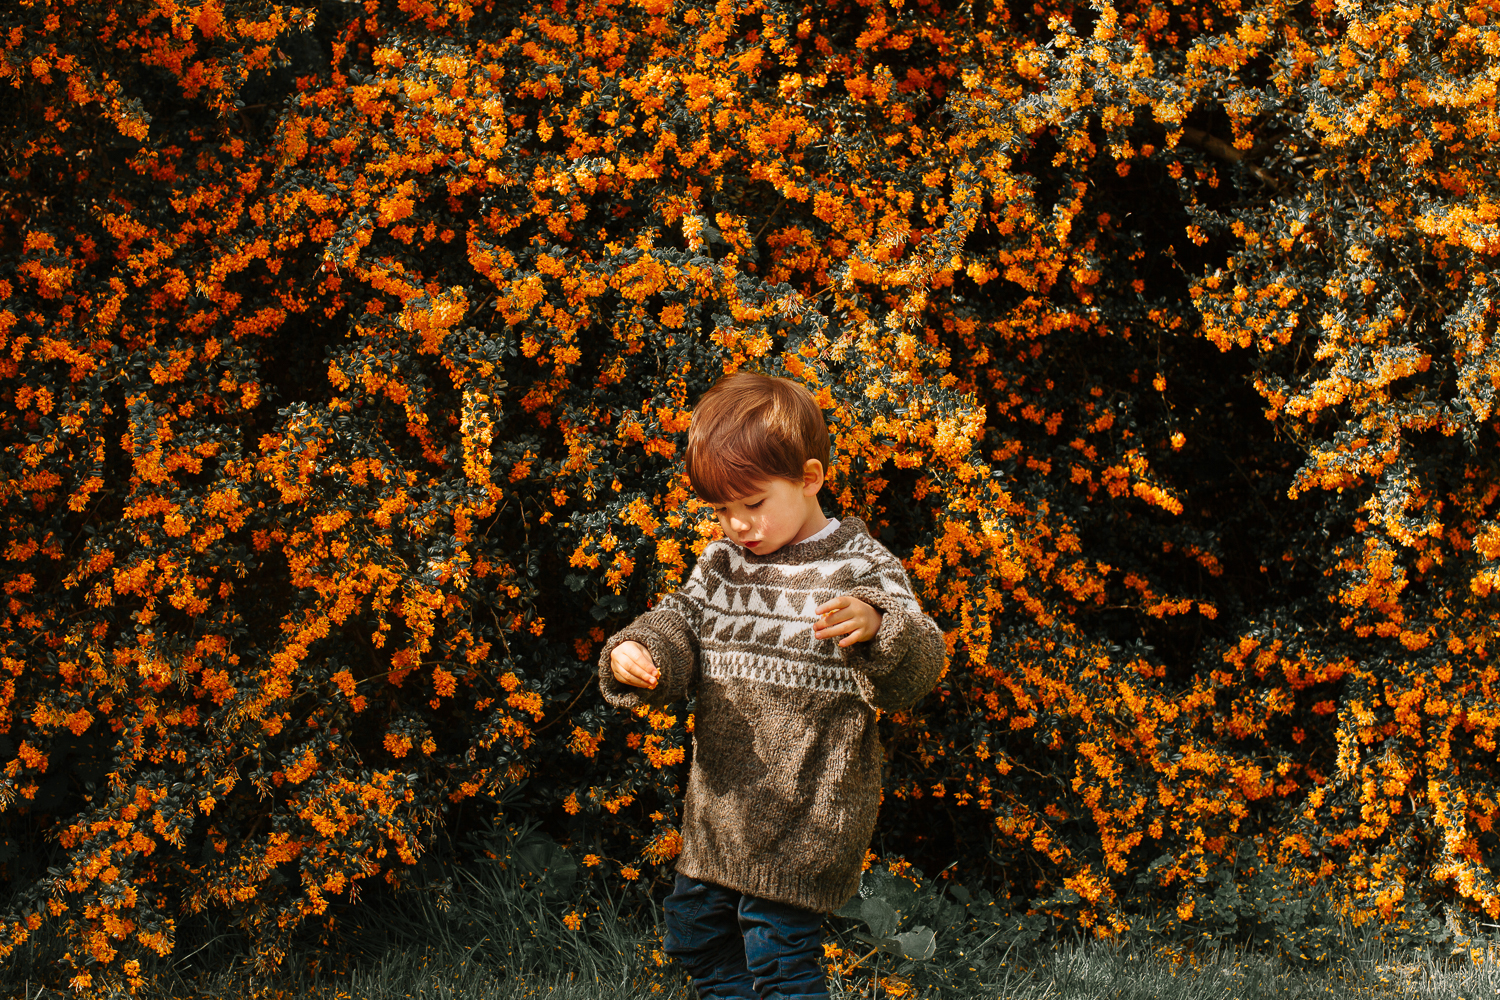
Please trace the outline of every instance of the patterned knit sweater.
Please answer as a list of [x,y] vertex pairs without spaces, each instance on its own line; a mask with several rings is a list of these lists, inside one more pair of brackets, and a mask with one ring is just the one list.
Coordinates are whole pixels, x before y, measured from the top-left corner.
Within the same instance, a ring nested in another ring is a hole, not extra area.
[[[880,801],[882,754],[875,711],[906,709],[934,685],[944,665],[944,637],[934,622],[920,610],[900,562],[854,518],[845,518],[833,533],[757,557],[726,539],[709,544],[684,586],[609,639],[599,659],[601,691],[614,706],[660,705],[696,692],[693,754],[684,806],[680,874],[822,913],[835,910],[855,894]],[[846,592],[882,611],[882,624],[874,639],[844,647],[813,636],[816,607]],[[660,675],[655,690],[622,685],[611,676],[610,653],[627,639],[647,647]]]

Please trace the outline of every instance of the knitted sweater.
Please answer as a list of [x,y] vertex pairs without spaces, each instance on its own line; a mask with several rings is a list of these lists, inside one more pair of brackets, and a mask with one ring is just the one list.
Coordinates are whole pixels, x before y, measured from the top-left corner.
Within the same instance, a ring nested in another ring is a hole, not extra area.
[[[679,873],[755,896],[829,913],[856,894],[880,799],[882,755],[875,710],[904,710],[933,687],[944,665],[945,639],[935,623],[920,610],[900,562],[854,518],[846,518],[832,534],[758,556],[725,539],[708,545],[684,586],[610,638],[599,659],[601,693],[614,706],[660,705],[696,692],[692,761],[685,798]],[[840,594],[851,594],[882,612],[882,625],[873,639],[840,648],[835,640],[814,638],[815,608]],[[627,639],[647,647],[660,675],[655,690],[622,685],[611,676],[610,653]]]

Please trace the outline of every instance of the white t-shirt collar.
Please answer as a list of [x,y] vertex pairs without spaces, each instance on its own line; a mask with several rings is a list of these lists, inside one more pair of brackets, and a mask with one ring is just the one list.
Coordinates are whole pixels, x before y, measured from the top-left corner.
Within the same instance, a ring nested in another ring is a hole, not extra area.
[[842,523],[837,519],[831,518],[825,526],[813,535],[801,540],[798,544],[803,544],[823,539],[833,534]]

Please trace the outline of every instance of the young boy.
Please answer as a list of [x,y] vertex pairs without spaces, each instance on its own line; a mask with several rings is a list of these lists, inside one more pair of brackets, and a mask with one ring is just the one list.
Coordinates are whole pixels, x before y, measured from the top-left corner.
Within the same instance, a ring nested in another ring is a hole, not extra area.
[[829,520],[818,503],[830,441],[821,411],[806,388],[787,380],[739,373],[720,380],[701,398],[690,425],[685,467],[696,494],[714,505],[725,537],[708,545],[685,585],[610,638],[600,654],[600,686],[608,702],[619,707],[666,703],[696,691],[697,707],[675,890],[666,900],[666,952],[684,963],[702,1000],[826,999],[820,936],[822,918],[856,894],[880,799],[882,756],[875,711],[906,709],[933,686],[945,662],[943,634],[918,606],[900,562],[855,519]]

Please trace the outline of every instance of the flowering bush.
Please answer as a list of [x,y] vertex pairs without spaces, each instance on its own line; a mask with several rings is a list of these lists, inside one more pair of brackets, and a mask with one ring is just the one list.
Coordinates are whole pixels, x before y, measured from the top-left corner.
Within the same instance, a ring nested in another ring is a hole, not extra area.
[[1006,5],[928,0],[503,2],[380,0],[314,11],[245,0],[22,4],[0,14],[0,82],[14,111],[0,126],[0,403],[4,585],[0,679],[0,860],[13,894],[0,952],[49,924],[70,941],[75,988],[140,979],[141,960],[169,953],[184,914],[220,909],[274,966],[299,925],[373,878],[398,886],[462,805],[529,783],[547,822],[592,838],[634,878],[672,860],[692,704],[616,717],[596,697],[593,659],[605,634],[680,582],[717,529],[682,481],[678,461],[693,399],[722,373],[747,366],[806,381],[827,411],[836,442],[829,510],[864,517],[897,554],[949,638],[949,669],[932,697],[884,721],[891,746],[882,849],[961,868],[1009,906],[1112,934],[1163,902],[1191,928],[1225,864],[1344,885],[1357,912],[1410,920],[1439,898],[1497,915],[1493,592],[1500,586],[1491,261],[1498,251],[1493,4],[1187,2]]

